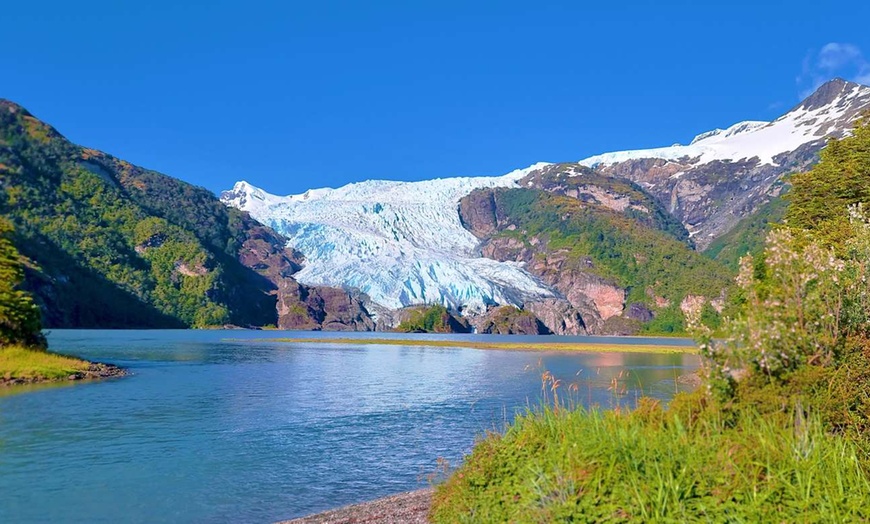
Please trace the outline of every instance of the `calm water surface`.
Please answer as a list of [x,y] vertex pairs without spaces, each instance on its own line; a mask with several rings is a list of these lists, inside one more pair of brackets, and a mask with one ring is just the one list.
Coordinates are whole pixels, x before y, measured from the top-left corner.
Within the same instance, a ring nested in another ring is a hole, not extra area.
[[[0,522],[270,522],[424,486],[439,456],[456,465],[484,431],[501,428],[515,413],[541,400],[541,368],[548,369],[566,384],[579,383],[579,402],[613,406],[612,379],[621,371],[630,370],[624,402],[632,402],[641,392],[667,400],[676,391],[675,377],[698,367],[697,357],[684,355],[534,352],[462,349],[463,336],[439,336],[456,340],[458,347],[305,345],[270,342],[266,338],[333,334],[232,331],[53,331],[48,340],[55,351],[129,367],[132,376],[111,381],[0,392]],[[626,343],[656,343],[650,339],[629,339]],[[505,338],[475,335],[473,340]],[[509,337],[511,342],[535,338]]]

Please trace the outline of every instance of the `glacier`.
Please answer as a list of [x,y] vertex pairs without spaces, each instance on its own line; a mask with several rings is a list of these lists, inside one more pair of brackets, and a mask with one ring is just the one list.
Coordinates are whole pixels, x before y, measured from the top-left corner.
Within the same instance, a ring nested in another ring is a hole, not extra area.
[[[289,245],[305,255],[305,264],[294,277],[303,284],[356,289],[368,295],[374,303],[389,309],[424,303],[439,303],[468,314],[482,312],[490,304],[510,304],[521,306],[528,301],[555,296],[551,290],[519,265],[480,257],[477,239],[462,226],[458,211],[459,200],[477,188],[516,187],[522,178],[549,163],[541,163],[497,177],[460,177],[411,182],[371,180],[334,188],[311,189],[299,195],[276,196],[243,181],[221,195],[222,202],[247,212],[287,238]],[[611,152],[593,156],[578,162],[588,167],[606,166],[637,159],[657,158],[680,163],[684,168],[668,176],[677,180],[689,170],[714,161],[757,159],[757,165],[777,166],[776,157],[810,143],[822,143],[830,132],[842,133],[860,112],[870,108],[870,87],[836,79],[825,85],[814,95],[774,121],[746,121],[697,135],[690,144],[650,149]]]
[[313,189],[297,195],[275,196],[242,180],[220,196],[224,203],[242,210],[286,237],[289,245],[305,255],[304,267],[293,277],[303,284],[328,286],[359,290],[380,306],[393,309],[411,305],[439,303],[464,313],[482,313],[488,305],[509,304],[520,306],[527,301],[554,296],[552,291],[516,263],[501,262],[481,257],[477,250],[479,241],[462,226],[458,211],[459,200],[477,188],[517,187],[517,181],[548,164],[541,163],[497,177],[456,177],[413,182],[373,180],[350,184],[336,189],[329,188]]

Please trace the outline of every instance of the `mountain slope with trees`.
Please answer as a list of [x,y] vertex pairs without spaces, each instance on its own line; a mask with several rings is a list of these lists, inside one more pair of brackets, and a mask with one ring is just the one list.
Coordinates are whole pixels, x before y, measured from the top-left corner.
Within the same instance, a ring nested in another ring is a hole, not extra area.
[[702,322],[699,308],[692,308],[688,317],[703,359],[700,387],[693,392],[677,394],[668,406],[646,397],[609,411],[578,407],[577,383],[562,388],[562,380],[544,369],[541,379],[545,405],[519,415],[503,434],[489,433],[444,484],[437,487],[430,517],[433,522],[865,522],[870,520],[870,307],[870,162],[870,124],[861,121],[852,136],[831,142],[815,168],[793,178],[785,220],[767,234],[761,257],[743,257],[735,284],[740,291],[733,315],[726,319],[718,337]]
[[[200,327],[229,324],[248,326],[278,325],[316,329],[363,329],[374,325],[360,302],[342,291],[299,286],[292,277],[302,262],[299,254],[285,248],[281,238],[240,211],[225,207],[209,191],[96,151],[74,145],[53,129],[14,103],[0,100],[0,213],[15,224],[14,244],[32,262],[27,269],[25,287],[33,292],[42,309],[47,327]],[[323,296],[335,298],[339,304],[335,306]]]
[[[596,178],[580,175],[576,178],[590,191],[598,195],[598,200],[587,200],[540,189],[484,189],[475,191],[460,202],[460,215],[467,228],[481,240],[481,254],[497,260],[523,263],[527,270],[560,293],[558,299],[523,304],[543,320],[550,318],[549,311],[553,307],[578,312],[587,332],[599,334],[630,334],[645,329],[652,332],[679,332],[683,330],[682,310],[690,303],[703,303],[709,315],[715,315],[730,285],[730,273],[721,265],[700,255],[690,248],[684,235],[676,234],[668,221],[662,221],[663,230],[652,226],[658,222],[650,221],[648,226],[623,210],[613,209],[612,200],[621,196],[612,189],[620,181],[609,179],[600,187]],[[547,325],[550,330],[558,332],[556,326]],[[647,215],[655,216],[652,210],[646,210]]]

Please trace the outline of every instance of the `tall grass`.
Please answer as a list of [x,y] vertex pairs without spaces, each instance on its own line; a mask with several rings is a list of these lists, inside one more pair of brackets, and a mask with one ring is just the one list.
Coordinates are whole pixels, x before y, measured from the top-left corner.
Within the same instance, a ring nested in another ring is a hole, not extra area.
[[89,369],[89,363],[82,360],[60,355],[39,349],[32,349],[14,345],[0,347],[0,382],[18,380],[27,381],[51,380],[64,378],[72,374]]
[[434,522],[749,522],[857,522],[870,520],[870,484],[849,441],[826,433],[821,423],[811,416],[796,416],[793,424],[785,425],[746,411],[737,425],[708,416],[690,422],[662,409],[656,402],[644,399],[633,412],[577,408],[571,410],[547,406],[519,415],[504,435],[490,434],[478,443],[464,465],[436,490],[432,517]]

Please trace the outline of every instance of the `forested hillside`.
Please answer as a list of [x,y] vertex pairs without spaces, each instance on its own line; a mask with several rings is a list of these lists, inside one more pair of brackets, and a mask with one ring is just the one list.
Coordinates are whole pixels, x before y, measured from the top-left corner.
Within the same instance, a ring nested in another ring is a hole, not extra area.
[[703,254],[723,264],[727,267],[736,271],[740,258],[747,254],[758,255],[763,251],[765,238],[773,224],[779,223],[783,219],[787,205],[787,201],[781,194],[763,204],[753,213],[740,220],[733,229],[713,241]]
[[[74,144],[12,102],[0,101],[0,213],[15,224],[14,244],[33,263],[27,268],[25,286],[35,294],[48,327],[198,327],[231,324],[247,326],[278,325],[284,320],[318,329],[328,317],[328,305],[307,300],[313,291],[297,285],[289,276],[299,268],[298,254],[284,249],[283,240],[242,212],[222,205],[209,191]],[[368,317],[364,311],[356,311],[357,316]]]

